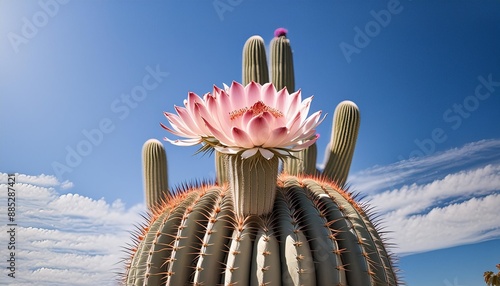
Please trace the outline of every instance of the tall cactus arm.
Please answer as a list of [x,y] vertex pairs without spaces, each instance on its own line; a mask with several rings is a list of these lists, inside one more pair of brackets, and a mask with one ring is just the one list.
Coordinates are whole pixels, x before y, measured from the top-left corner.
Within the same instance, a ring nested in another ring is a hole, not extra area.
[[271,68],[272,75],[271,80],[275,87],[279,90],[286,87],[289,93],[295,92],[295,82],[294,73],[293,58],[292,51],[289,39],[286,36],[286,30],[279,28],[275,33],[275,37],[271,40],[270,47],[271,52],[270,56]]
[[262,84],[269,82],[269,76],[267,63],[266,56],[265,46],[262,37],[256,35],[251,37],[245,42],[243,50],[243,54],[242,59],[243,59],[242,68],[242,81],[243,85],[246,85],[252,81]]
[[[286,36],[287,30],[283,28],[278,28],[275,32],[275,37],[271,40],[270,47],[271,52],[270,57],[272,77],[272,81],[276,88],[279,90],[286,87],[289,93],[295,92],[295,78],[293,60],[293,55],[289,39]],[[306,149],[295,154],[295,158],[286,158],[283,163],[283,168],[284,172],[291,175],[308,174],[312,175],[316,174],[316,168],[317,148],[316,144],[314,144]]]
[[345,185],[349,172],[355,148],[360,122],[360,113],[356,104],[351,101],[343,101],[335,109],[333,121],[333,127],[329,149],[325,152],[329,152],[329,155],[323,171],[323,174],[342,187]]
[[161,142],[155,139],[149,139],[144,143],[142,151],[143,169],[143,180],[147,207],[151,210],[158,204],[169,198],[168,187],[167,159],[165,150]]

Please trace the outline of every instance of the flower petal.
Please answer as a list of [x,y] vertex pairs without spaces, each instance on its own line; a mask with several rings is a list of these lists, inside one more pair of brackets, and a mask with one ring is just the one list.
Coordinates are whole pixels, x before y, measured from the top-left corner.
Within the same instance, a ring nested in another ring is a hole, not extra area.
[[245,92],[246,106],[249,107],[261,100],[261,85],[253,81],[252,82],[245,86]]
[[280,145],[287,137],[288,130],[287,128],[283,126],[284,127],[279,127],[272,130],[267,141],[261,146],[265,147],[275,147],[280,146]]
[[298,90],[298,91],[291,94],[290,93],[286,117],[289,118],[293,118],[293,117],[297,112],[299,109],[301,101],[301,90]]
[[203,119],[207,127],[216,139],[218,139],[222,144],[227,146],[231,146],[235,145],[234,142],[235,141],[222,131],[220,131],[212,126],[209,122],[204,119]]
[[288,108],[287,104],[288,104],[287,100],[289,95],[286,88],[284,88],[282,89],[276,93],[276,101],[275,106],[277,110],[283,111],[287,109]]
[[229,93],[230,94],[229,98],[231,102],[231,110],[237,110],[245,107],[246,103],[245,96],[245,90],[243,86],[240,83],[233,81],[230,88]]
[[245,150],[241,155],[241,157],[242,159],[246,159],[255,155],[259,149],[260,148],[253,148],[251,149]]
[[234,140],[235,145],[241,147],[247,148],[251,148],[255,146],[252,141],[251,137],[243,130],[235,127],[233,127],[232,130],[232,136]]
[[213,147],[219,152],[226,154],[236,154],[242,150],[241,148],[224,147],[219,145]]
[[277,100],[276,94],[276,90],[273,84],[271,83],[265,83],[262,87],[261,92],[261,96],[263,101],[267,106],[271,106],[272,107],[276,106],[276,98]]
[[314,144],[317,140],[319,138],[319,134],[315,134],[317,135],[313,138],[304,142],[304,143],[296,145],[291,148],[292,151],[299,151],[305,149],[310,146]]
[[266,159],[269,160],[274,157],[274,153],[267,149],[261,148],[259,148],[259,151],[262,156]]
[[248,133],[249,134],[254,146],[261,146],[268,140],[270,133],[270,128],[268,123],[266,119],[261,115],[260,115],[253,118],[249,121],[247,129]]
[[172,144],[179,146],[191,146],[199,144],[202,141],[200,137],[200,139],[196,139],[176,140],[172,140],[166,137],[164,137],[164,140]]

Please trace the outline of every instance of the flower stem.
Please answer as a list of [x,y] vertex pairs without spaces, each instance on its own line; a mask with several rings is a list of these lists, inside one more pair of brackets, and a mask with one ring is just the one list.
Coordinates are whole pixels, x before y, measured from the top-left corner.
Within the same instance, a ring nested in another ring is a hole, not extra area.
[[263,215],[272,211],[275,199],[279,160],[276,156],[268,160],[258,154],[243,160],[240,155],[227,155],[228,169],[227,167],[229,184],[233,197],[236,213],[240,215]]

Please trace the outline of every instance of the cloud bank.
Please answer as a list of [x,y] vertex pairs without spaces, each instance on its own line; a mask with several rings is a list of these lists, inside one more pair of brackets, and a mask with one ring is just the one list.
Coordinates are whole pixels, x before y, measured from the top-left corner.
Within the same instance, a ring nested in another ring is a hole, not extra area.
[[433,155],[416,159],[403,161],[387,166],[379,166],[354,174],[351,178],[351,185],[364,194],[380,215],[387,230],[391,232],[387,235],[398,247],[395,251],[402,255],[427,251],[500,238],[500,223],[498,219],[500,200],[500,140],[483,140]]
[[[126,256],[122,249],[131,241],[130,232],[134,230],[134,226],[142,221],[140,214],[144,212],[144,206],[137,205],[127,209],[119,199],[111,204],[102,199],[97,200],[76,194],[60,194],[59,190],[66,190],[72,186],[71,181],[59,182],[56,177],[46,175],[32,176],[17,174],[15,187],[17,207],[16,214],[16,267],[15,279],[8,277],[6,272],[0,279],[1,285],[115,285],[117,281],[117,272],[123,271],[122,259]],[[7,187],[7,174],[0,172],[0,191],[5,195]],[[8,250],[2,246],[2,258],[8,257]],[[6,208],[0,208],[2,219],[7,217]],[[7,241],[6,230],[2,229],[3,236],[0,241]],[[2,224],[3,229],[7,222],[5,218]]]

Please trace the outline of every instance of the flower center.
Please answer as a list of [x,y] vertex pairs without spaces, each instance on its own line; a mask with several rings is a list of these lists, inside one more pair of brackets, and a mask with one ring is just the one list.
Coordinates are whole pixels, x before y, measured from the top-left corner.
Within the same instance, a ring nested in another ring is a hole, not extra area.
[[248,111],[252,112],[253,116],[257,116],[265,112],[268,112],[276,118],[282,117],[284,114],[280,111],[276,109],[266,105],[261,101],[258,101],[250,107],[251,108],[246,107],[230,112],[230,120],[236,119],[237,118],[241,116]]

